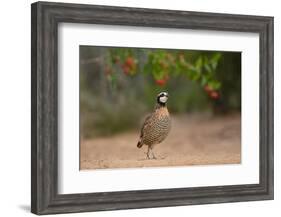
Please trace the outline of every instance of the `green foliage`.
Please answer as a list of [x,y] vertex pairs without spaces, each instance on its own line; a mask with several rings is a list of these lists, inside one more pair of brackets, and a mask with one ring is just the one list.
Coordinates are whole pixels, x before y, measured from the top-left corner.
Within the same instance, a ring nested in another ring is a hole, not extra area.
[[[219,90],[221,85],[219,80],[217,80],[215,72],[219,61],[221,57],[221,52],[192,52],[179,50],[147,49],[121,48],[110,48],[109,51],[110,58],[108,64],[112,67],[121,67],[124,73],[129,76],[134,76],[138,73],[147,75],[150,74],[152,75],[156,84],[160,86],[165,86],[168,82],[170,78],[184,75],[187,79],[198,83],[202,86],[208,85],[214,90]],[[138,56],[141,52],[145,59],[141,64],[138,60]]]

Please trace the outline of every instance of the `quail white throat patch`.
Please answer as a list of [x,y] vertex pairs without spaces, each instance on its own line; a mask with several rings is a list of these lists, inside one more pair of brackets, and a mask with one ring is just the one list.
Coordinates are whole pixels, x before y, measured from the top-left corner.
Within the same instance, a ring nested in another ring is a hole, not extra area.
[[160,99],[160,102],[165,103],[167,102],[168,97],[167,96],[164,96],[160,97],[159,101]]

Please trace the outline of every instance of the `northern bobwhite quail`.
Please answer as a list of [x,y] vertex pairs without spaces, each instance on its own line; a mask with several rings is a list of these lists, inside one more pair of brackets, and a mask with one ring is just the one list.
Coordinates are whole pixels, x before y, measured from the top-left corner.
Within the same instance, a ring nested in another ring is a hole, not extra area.
[[171,128],[171,121],[168,110],[166,106],[166,105],[168,98],[168,93],[166,92],[161,92],[161,93],[157,95],[157,101],[155,109],[153,113],[148,116],[145,120],[141,130],[140,137],[139,141],[138,142],[137,147],[140,148],[144,145],[148,145],[147,155],[147,159],[152,159],[150,158],[156,159],[152,149],[153,149],[154,145],[161,143],[167,136]]

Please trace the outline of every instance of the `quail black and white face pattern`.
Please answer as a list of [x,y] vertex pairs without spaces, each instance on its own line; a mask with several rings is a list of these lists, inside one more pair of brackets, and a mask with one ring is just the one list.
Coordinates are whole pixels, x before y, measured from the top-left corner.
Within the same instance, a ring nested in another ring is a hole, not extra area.
[[140,138],[138,142],[137,147],[140,148],[144,145],[148,145],[147,158],[150,159],[156,159],[156,158],[152,150],[155,145],[161,143],[167,136],[170,130],[171,126],[171,121],[169,113],[166,105],[167,103],[168,97],[169,97],[167,92],[162,92],[157,95],[157,101],[155,109],[151,115],[146,118],[141,130]]
[[167,101],[169,96],[167,92],[162,92],[158,94],[157,97],[157,103],[161,105],[166,105]]

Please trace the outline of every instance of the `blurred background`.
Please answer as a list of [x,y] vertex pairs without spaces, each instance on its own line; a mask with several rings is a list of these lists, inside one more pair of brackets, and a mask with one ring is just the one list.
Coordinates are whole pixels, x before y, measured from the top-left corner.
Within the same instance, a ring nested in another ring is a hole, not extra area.
[[[186,134],[184,130],[190,128],[191,137],[197,136],[204,137],[203,131],[206,130],[205,139],[213,131],[208,128],[217,129],[216,133],[221,133],[229,139],[231,144],[235,140],[234,148],[225,148],[225,152],[235,149],[239,156],[236,160],[240,162],[240,121],[241,99],[241,52],[235,52],[183,50],[159,49],[132,48],[80,46],[80,118],[81,152],[82,168],[111,167],[100,165],[100,161],[96,162],[100,166],[89,166],[93,160],[104,160],[109,158],[110,154],[104,153],[103,149],[111,149],[119,146],[108,146],[100,144],[112,143],[111,137],[114,141],[127,142],[131,149],[135,147],[141,125],[146,115],[152,112],[156,102],[156,95],[163,90],[169,92],[168,108],[173,118],[173,125],[172,130]],[[201,154],[211,146],[197,145],[205,141],[197,142],[193,140],[189,142],[189,147],[201,148]],[[122,154],[118,155],[116,151],[112,155],[118,160]],[[176,143],[184,143],[188,139],[184,137]],[[227,124],[231,125],[230,130],[225,128]],[[174,134],[177,139],[181,136]],[[100,140],[104,138],[107,142]],[[170,143],[175,143],[170,139]]]
[[144,115],[152,111],[155,104],[156,95],[163,90],[168,91],[170,96],[168,103],[169,111],[173,114],[179,114],[197,112],[204,112],[208,111],[218,115],[234,111],[240,111],[241,103],[241,54],[237,52],[225,52],[203,51],[146,49],[138,48],[120,48],[102,47],[80,46],[80,114],[82,126],[82,136],[86,138],[102,135],[110,135],[138,127],[140,120]]

